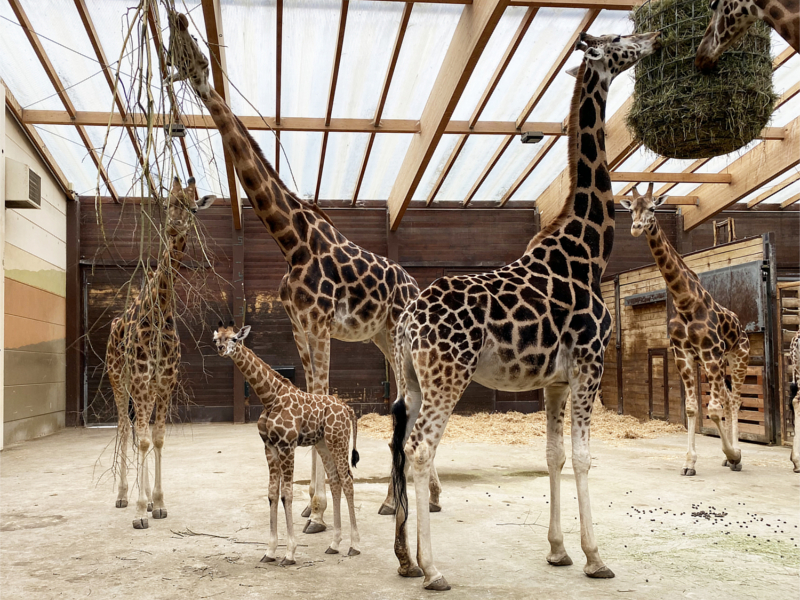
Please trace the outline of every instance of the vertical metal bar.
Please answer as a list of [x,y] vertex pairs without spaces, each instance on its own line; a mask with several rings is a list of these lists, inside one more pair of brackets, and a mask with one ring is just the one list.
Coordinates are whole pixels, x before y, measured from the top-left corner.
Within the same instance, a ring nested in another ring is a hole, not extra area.
[[[234,321],[237,327],[243,327],[245,323],[246,310],[245,301],[244,276],[244,220],[242,219],[239,230],[232,226],[232,238],[233,272],[232,276],[233,288],[233,311]],[[244,377],[240,370],[234,365],[233,414],[233,423],[245,423],[245,400]]]

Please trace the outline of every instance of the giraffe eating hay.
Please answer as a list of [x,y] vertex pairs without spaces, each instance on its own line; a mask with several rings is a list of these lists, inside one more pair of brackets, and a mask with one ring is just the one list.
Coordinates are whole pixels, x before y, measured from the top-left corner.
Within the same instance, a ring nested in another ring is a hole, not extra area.
[[[289,267],[280,285],[279,295],[291,322],[294,339],[300,355],[310,393],[325,395],[329,389],[330,338],[351,342],[371,341],[380,349],[396,374],[391,347],[397,319],[407,303],[419,294],[416,281],[398,264],[353,244],[338,231],[319,207],[301,199],[286,187],[242,123],[208,83],[209,63],[188,31],[188,18],[174,11],[170,13],[170,63],[176,71],[170,78],[172,82],[187,80],[207,107],[217,127],[254,211],[277,243]],[[314,533],[325,531],[323,513],[326,507],[324,470],[313,457],[310,489],[311,505],[302,515],[310,518],[303,532]],[[431,499],[430,510],[439,511],[440,486],[436,472],[432,468],[430,480]],[[395,512],[392,487],[379,512],[386,515]]]
[[800,0],[711,0],[710,5],[713,14],[697,51],[695,62],[696,67],[705,73],[711,72],[722,54],[744,35],[750,26],[757,20],[763,20],[789,43],[796,51],[800,51]]
[[[748,337],[735,313],[717,303],[701,285],[698,277],[686,264],[659,227],[655,214],[655,208],[663,204],[667,196],[653,197],[653,183],[642,197],[634,187],[632,200],[622,200],[621,205],[632,212],[632,236],[637,237],[645,231],[651,252],[671,294],[676,313],[668,324],[668,332],[675,359],[686,393],[686,408],[688,435],[688,449],[682,475],[692,476],[696,474],[695,430],[698,407],[698,390],[695,361],[699,361],[707,375],[711,390],[709,416],[719,430],[723,451],[726,457],[723,466],[729,466],[734,472],[742,469],[741,452],[738,446],[738,411],[741,403],[740,390],[747,373],[750,346]],[[730,390],[725,378],[725,365],[730,365],[731,379]]]
[[[495,271],[477,275],[439,278],[406,307],[398,322],[395,344],[399,397],[392,409],[396,424],[393,439],[393,481],[398,501],[395,546],[401,576],[424,576],[425,589],[446,590],[450,586],[434,564],[431,544],[427,485],[429,469],[451,412],[471,380],[493,389],[519,391],[543,388],[547,414],[547,455],[551,495],[548,562],[556,566],[573,564],[564,547],[560,521],[560,473],[566,458],[563,445],[564,410],[571,392],[573,461],[580,511],[582,547],[588,559],[584,571],[589,577],[606,578],[615,576],[600,558],[593,532],[587,477],[591,462],[589,439],[592,404],[602,379],[604,351],[611,333],[611,316],[603,301],[599,285],[614,241],[614,202],[605,151],[605,110],[608,91],[614,77],[657,49],[659,32],[627,36],[580,36],[576,48],[585,51],[574,88],[568,125],[570,192],[558,217],[535,236],[520,259]],[[407,506],[405,464],[413,465],[417,508],[417,567],[409,554],[406,530]]]
[[304,393],[272,369],[243,344],[251,329],[247,325],[237,332],[232,325],[225,327],[220,323],[213,337],[218,353],[231,358],[262,402],[264,409],[258,421],[258,431],[264,443],[269,475],[270,530],[267,552],[260,562],[274,562],[277,545],[277,515],[279,494],[284,507],[287,526],[287,553],[280,565],[294,565],[296,544],[291,513],[295,447],[311,446],[316,447],[328,474],[333,499],[334,517],[334,539],[326,553],[337,555],[342,538],[340,507],[342,487],[348,504],[351,532],[351,545],[347,556],[360,555],[353,494],[353,476],[347,461],[351,422],[353,443],[352,466],[356,467],[359,457],[356,449],[357,421],[354,410],[334,396]]
[[[131,425],[129,401],[135,414],[135,441],[139,454],[137,477],[139,492],[133,528],[148,529],[147,511],[151,510],[153,519],[167,518],[161,482],[161,452],[164,441],[166,420],[177,378],[180,361],[180,343],[174,316],[175,305],[174,280],[185,249],[187,235],[193,224],[193,214],[212,205],[215,199],[214,195],[204,196],[197,204],[194,199],[196,191],[195,181],[192,177],[184,190],[176,176],[168,199],[165,249],[155,271],[149,274],[137,297],[123,315],[113,320],[107,345],[106,363],[109,380],[113,390],[118,416],[118,434],[119,482],[116,508],[127,507],[127,448]],[[151,492],[147,467],[147,456],[151,443],[149,420],[155,406],[156,410],[152,441],[155,457],[155,474],[154,487]]]
[[794,336],[790,344],[790,369],[791,381],[790,386],[791,406],[793,414],[794,432],[793,444],[790,459],[794,466],[794,472],[800,473],[800,422],[798,419],[800,416],[800,391],[798,388],[798,380],[800,380],[800,329]]

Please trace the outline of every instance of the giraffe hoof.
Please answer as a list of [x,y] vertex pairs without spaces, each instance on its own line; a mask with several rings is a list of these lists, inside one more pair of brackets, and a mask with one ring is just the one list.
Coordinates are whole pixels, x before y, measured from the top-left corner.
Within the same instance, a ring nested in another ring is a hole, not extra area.
[[435,591],[446,591],[451,589],[451,587],[443,576],[423,586],[425,589]]
[[396,509],[392,506],[388,505],[384,503],[385,504],[382,504],[378,512],[379,515],[392,515],[396,514]]
[[794,473],[800,473],[800,467],[796,466],[795,466],[793,470]]
[[361,552],[360,551],[356,549],[351,547],[348,551],[347,555],[350,556],[356,556],[361,554]]
[[429,512],[433,513],[440,512],[442,510],[440,505],[432,503],[429,503]]
[[682,471],[682,475],[687,476],[694,476],[697,474],[696,473],[695,469],[691,468],[684,468]]
[[152,518],[157,519],[163,519],[167,517],[167,509],[165,508],[160,508],[152,510]]
[[339,551],[333,548],[330,547],[326,549],[325,553],[328,554],[339,554]]
[[572,559],[566,554],[559,558],[552,558],[548,557],[547,562],[552,566],[569,566],[573,564]]
[[303,533],[312,534],[324,532],[327,528],[325,524],[317,523],[309,520],[303,530]]
[[119,499],[121,500],[117,500],[115,504],[116,508],[126,508],[128,505],[128,501],[123,499]]
[[300,517],[307,518],[311,515],[311,509],[309,504],[302,512]]
[[271,557],[265,554],[260,561],[260,563],[267,563],[274,562],[277,560],[273,557]]
[[290,566],[296,564],[295,560],[288,559],[287,557],[284,557],[280,563],[280,566]]
[[738,463],[734,464],[729,462],[729,466],[731,470],[732,471],[737,472],[741,471],[743,466],[741,460]]
[[148,502],[147,507],[147,512],[152,512],[153,510],[153,502]]
[[723,461],[721,466],[723,467],[727,467],[731,465],[730,464],[728,460],[726,459],[724,460]]
[[586,575],[591,578],[603,578],[607,579],[614,578],[615,575],[608,567],[604,566],[598,570],[592,573],[586,572]]
[[145,516],[145,518],[134,519],[133,522],[133,528],[136,529],[147,529],[148,527],[148,520]]
[[414,565],[405,569],[402,567],[398,567],[398,574],[404,577],[410,577],[408,578],[416,577],[420,577],[424,576],[424,572],[422,570],[419,566]]

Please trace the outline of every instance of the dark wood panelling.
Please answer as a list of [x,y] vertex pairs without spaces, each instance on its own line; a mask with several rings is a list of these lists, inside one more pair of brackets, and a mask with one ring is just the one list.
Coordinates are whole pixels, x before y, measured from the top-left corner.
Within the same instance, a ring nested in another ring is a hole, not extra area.
[[[645,235],[636,238],[631,235],[631,226],[632,220],[630,212],[617,205],[616,212],[614,246],[605,272],[604,279],[609,279],[618,273],[654,263]],[[657,216],[659,224],[669,239],[674,244],[676,236],[676,215],[674,211],[664,212],[658,211]]]

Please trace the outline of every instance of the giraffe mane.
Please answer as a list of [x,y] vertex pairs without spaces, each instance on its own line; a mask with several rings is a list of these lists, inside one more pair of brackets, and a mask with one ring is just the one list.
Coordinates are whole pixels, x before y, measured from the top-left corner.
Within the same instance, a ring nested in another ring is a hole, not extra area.
[[577,184],[576,175],[578,155],[578,145],[577,141],[578,131],[578,111],[580,98],[587,61],[583,59],[578,71],[571,101],[567,131],[568,144],[568,164],[570,183],[569,191],[561,210],[557,217],[537,233],[529,243],[526,252],[531,250],[540,243],[543,239],[552,235],[562,227],[572,211],[574,206],[574,197]]
[[284,184],[271,164],[266,158],[262,150],[252,135],[236,116],[235,117],[240,126],[242,131],[248,139],[257,157],[262,163],[270,174],[279,184],[286,193],[303,207],[315,213],[331,225],[331,226],[336,227],[329,216],[316,204],[307,202],[295,194]]

